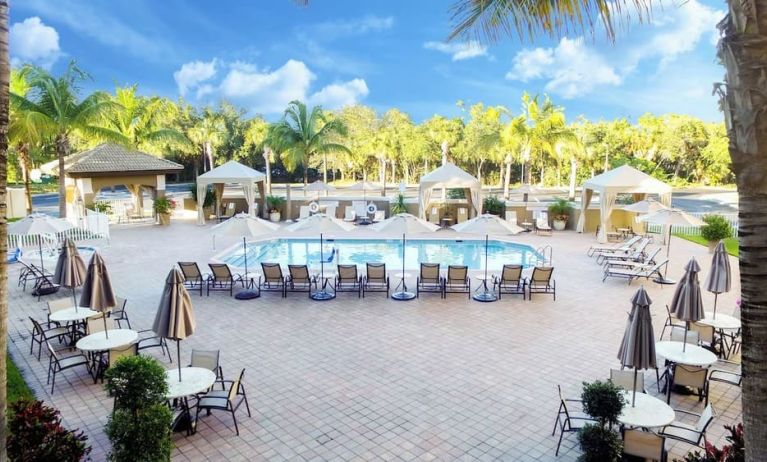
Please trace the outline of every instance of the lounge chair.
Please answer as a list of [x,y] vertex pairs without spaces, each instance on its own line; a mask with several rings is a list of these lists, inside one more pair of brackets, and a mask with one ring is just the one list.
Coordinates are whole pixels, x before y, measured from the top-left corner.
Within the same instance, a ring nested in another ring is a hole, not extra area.
[[199,290],[201,297],[203,294],[203,290],[206,284],[211,277],[209,274],[203,274],[196,262],[179,262],[177,263],[184,277],[184,286],[189,289],[195,290]]
[[428,221],[434,224],[440,225],[440,218],[439,209],[436,207],[431,207],[428,214]]
[[653,266],[656,262],[655,258],[657,257],[661,250],[659,246],[653,252],[646,256],[638,256],[637,260],[614,258],[610,258],[606,259],[605,265],[628,268],[649,267]]
[[352,206],[355,213],[356,217],[367,217],[368,213],[367,212],[367,201],[363,200],[361,201],[352,201]]
[[336,214],[337,206],[333,205],[328,205],[325,210],[325,215],[332,218],[336,218]]
[[514,209],[510,211],[506,211],[505,214],[505,220],[511,223],[516,225],[517,223],[517,213]]
[[289,274],[286,279],[285,284],[285,292],[302,292],[311,293],[311,287],[313,283],[317,289],[317,284],[316,279],[311,277],[307,265],[288,265],[289,269]]
[[385,218],[385,212],[382,210],[377,210],[374,214],[372,220],[373,224],[384,220]]
[[645,257],[645,251],[649,243],[649,239],[641,239],[636,245],[635,247],[626,252],[619,251],[615,252],[602,252],[597,256],[596,260],[598,264],[604,264],[609,261],[618,261],[622,260],[627,261],[642,261]]
[[532,293],[539,293],[552,294],[554,302],[556,299],[556,283],[552,276],[554,268],[552,267],[534,267],[531,277],[528,283],[528,296],[529,300],[532,300]]
[[465,293],[469,294],[469,300],[471,297],[471,287],[470,280],[468,276],[468,266],[463,266],[449,265],[447,275],[443,281],[443,290],[444,294],[451,293]]
[[259,291],[270,291],[274,292],[279,291],[283,298],[285,296],[285,290],[286,286],[285,279],[283,275],[281,267],[279,263],[269,263],[261,262],[263,277],[259,284]]
[[236,211],[236,207],[234,202],[230,202],[226,205],[225,209],[224,214],[218,217],[218,221],[224,221],[234,216]]
[[664,259],[651,267],[625,268],[611,266],[607,266],[603,274],[603,282],[609,277],[627,278],[629,286],[634,279],[642,278],[649,279],[654,276],[663,277],[663,275],[660,270],[666,265],[668,264],[669,259]]
[[355,211],[353,207],[351,206],[346,206],[345,209],[345,214],[343,220],[343,221],[348,222],[353,222],[355,221],[357,216]]
[[334,284],[336,292],[356,292],[359,298],[361,295],[362,278],[358,274],[357,266],[353,264],[351,265],[341,265],[337,265],[338,272]]
[[594,256],[606,251],[610,252],[619,251],[627,252],[631,250],[636,243],[643,237],[636,235],[623,242],[616,245],[600,245],[602,244],[592,245],[587,251],[587,255],[590,257]]
[[362,297],[364,298],[366,292],[385,292],[388,299],[390,286],[388,277],[386,271],[386,265],[383,263],[366,263],[366,274],[362,280]]
[[542,235],[540,234],[547,235],[552,235],[552,229],[549,225],[548,220],[548,216],[546,213],[542,212],[535,221],[535,229],[537,234]]
[[218,264],[210,263],[208,266],[210,267],[212,274],[207,284],[207,295],[209,295],[211,290],[226,291],[230,291],[230,296],[233,295],[233,290],[236,283],[241,283],[245,288],[245,281],[242,275],[236,275],[232,273],[227,264]]
[[298,220],[304,219],[309,217],[311,214],[310,207],[308,206],[300,206],[299,211],[299,215]]
[[417,280],[417,297],[419,297],[421,292],[439,293],[442,298],[444,298],[444,291],[443,280],[440,274],[440,264],[426,263],[421,263],[420,274]]
[[493,281],[494,291],[497,286],[499,300],[503,294],[521,294],[525,299],[527,281],[522,275],[523,266],[519,265],[504,265],[500,277],[494,276]]

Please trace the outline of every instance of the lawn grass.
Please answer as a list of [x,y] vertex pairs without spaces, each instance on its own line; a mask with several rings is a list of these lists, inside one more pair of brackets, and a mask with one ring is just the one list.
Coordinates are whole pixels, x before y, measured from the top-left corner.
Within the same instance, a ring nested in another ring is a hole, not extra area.
[[[739,257],[739,246],[737,238],[728,238],[724,240],[726,251],[731,255],[735,257]],[[674,234],[674,236],[705,246],[709,246],[707,242],[702,236],[696,235],[678,234]]]
[[20,372],[9,356],[6,356],[7,366],[7,399],[8,403],[12,403],[21,399],[35,399],[34,395],[24,380]]

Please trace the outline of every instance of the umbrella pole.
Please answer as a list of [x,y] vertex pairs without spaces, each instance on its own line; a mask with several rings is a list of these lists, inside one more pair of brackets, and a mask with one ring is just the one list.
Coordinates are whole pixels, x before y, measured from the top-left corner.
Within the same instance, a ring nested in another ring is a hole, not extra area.
[[713,312],[713,317],[715,320],[716,316],[716,312],[717,304],[718,293],[715,293],[714,305]]
[[76,290],[74,286],[72,289],[73,303],[74,301],[75,312],[77,312],[78,308],[78,303],[76,297]]
[[685,331],[683,345],[683,352],[685,352],[686,351],[687,337],[689,325],[689,321],[688,320],[685,324]]
[[324,290],[324,262],[323,241],[323,233],[321,233],[320,236],[320,243],[321,263],[321,278],[323,283],[322,290]]
[[38,235],[39,252],[40,256],[41,264],[41,271],[44,275],[44,263],[42,247],[42,235]]
[[104,326],[105,337],[108,339],[108,330],[106,320],[106,313],[105,311],[102,315],[103,322]]
[[[405,276],[405,247],[406,243],[405,238],[405,233],[403,233],[403,241],[402,262],[402,283],[403,285],[404,286]],[[405,288],[403,286],[403,291],[404,289]]]
[[484,274],[485,278],[484,283],[484,287],[487,292],[487,276],[488,256],[488,236],[486,233],[485,248],[485,257]]
[[243,238],[243,252],[245,268],[245,275],[247,279],[248,268],[247,255],[247,250],[246,239],[244,235]]
[[633,387],[632,402],[632,407],[635,407],[636,387],[637,381],[637,369],[638,368],[634,367]]
[[183,381],[182,380],[181,371],[180,350],[180,339],[176,339],[177,345],[177,362],[178,366],[179,382]]

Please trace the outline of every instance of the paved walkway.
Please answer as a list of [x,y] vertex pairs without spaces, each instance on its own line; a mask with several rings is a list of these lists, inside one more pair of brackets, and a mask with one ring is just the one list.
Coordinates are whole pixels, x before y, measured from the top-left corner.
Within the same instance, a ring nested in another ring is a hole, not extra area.
[[[556,438],[550,436],[558,404],[556,387],[559,383],[571,395],[578,395],[581,382],[609,376],[610,367],[619,367],[616,357],[631,297],[640,284],[613,280],[602,283],[600,267],[584,254],[594,236],[563,232],[547,238],[523,234],[514,240],[535,246],[552,244],[558,293],[556,302],[549,296],[535,294],[531,302],[517,296],[486,304],[466,300],[465,295],[449,295],[446,301],[433,294],[403,304],[374,293],[364,300],[347,293],[325,303],[312,302],[303,294],[293,294],[284,299],[273,293],[251,301],[238,301],[223,293],[193,297],[198,331],[182,343],[182,362],[187,363],[192,349],[220,349],[223,371],[229,379],[246,367],[245,382],[253,417],[239,411],[240,436],[236,437],[229,414],[222,413],[203,418],[196,436],[174,435],[174,460],[516,460],[554,460]],[[203,266],[214,254],[209,227],[198,227],[190,221],[175,220],[170,227],[135,227],[112,230],[112,246],[101,248],[117,292],[128,299],[128,310],[135,329],[150,329],[166,273],[177,260],[196,260]],[[29,354],[29,316],[44,319],[46,305],[18,289],[10,283],[9,351],[37,396],[61,410],[66,426],[82,428],[89,436],[94,460],[103,460],[110,446],[102,430],[113,403],[84,371],[67,371],[59,376],[54,397],[45,386],[47,357],[39,362]],[[709,430],[709,440],[721,443],[725,425],[741,421],[740,391],[716,385],[710,391],[718,417]],[[678,277],[688,257],[695,254],[706,275],[711,260],[705,248],[675,239],[669,276]],[[664,305],[670,301],[674,288],[644,283],[654,302],[656,337],[665,319]],[[672,395],[672,407],[697,412],[704,408],[695,398]],[[558,460],[571,461],[578,457],[576,436],[567,435]],[[721,311],[730,312],[740,291],[736,282],[731,293],[719,297]],[[691,448],[682,444],[669,444],[677,457]],[[647,388],[655,394],[655,374],[648,374]],[[712,303],[712,295],[703,293],[706,304]],[[218,250],[237,241],[218,244]],[[737,261],[732,262],[737,282]]]

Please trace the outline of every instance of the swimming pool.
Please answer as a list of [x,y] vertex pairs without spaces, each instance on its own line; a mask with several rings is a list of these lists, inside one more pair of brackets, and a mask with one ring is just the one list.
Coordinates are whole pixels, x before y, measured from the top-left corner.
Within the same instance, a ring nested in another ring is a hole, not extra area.
[[[412,270],[417,269],[421,262],[439,263],[443,265],[465,265],[472,269],[484,269],[485,251],[485,240],[454,240],[414,239],[407,240],[405,267]],[[323,249],[326,262],[335,248],[336,253],[331,264],[352,264],[363,265],[368,262],[384,262],[390,269],[402,268],[402,241],[394,239],[337,239],[324,241]],[[320,245],[318,239],[276,239],[265,241],[248,243],[247,248],[248,266],[253,267],[263,262],[277,262],[284,265],[291,264],[302,264],[317,265],[320,260]],[[504,264],[520,264],[526,266],[532,266],[543,259],[530,245],[501,241],[490,240],[488,248],[488,267],[500,269]],[[242,245],[230,248],[217,258],[227,264],[240,268],[244,266],[244,257]]]

